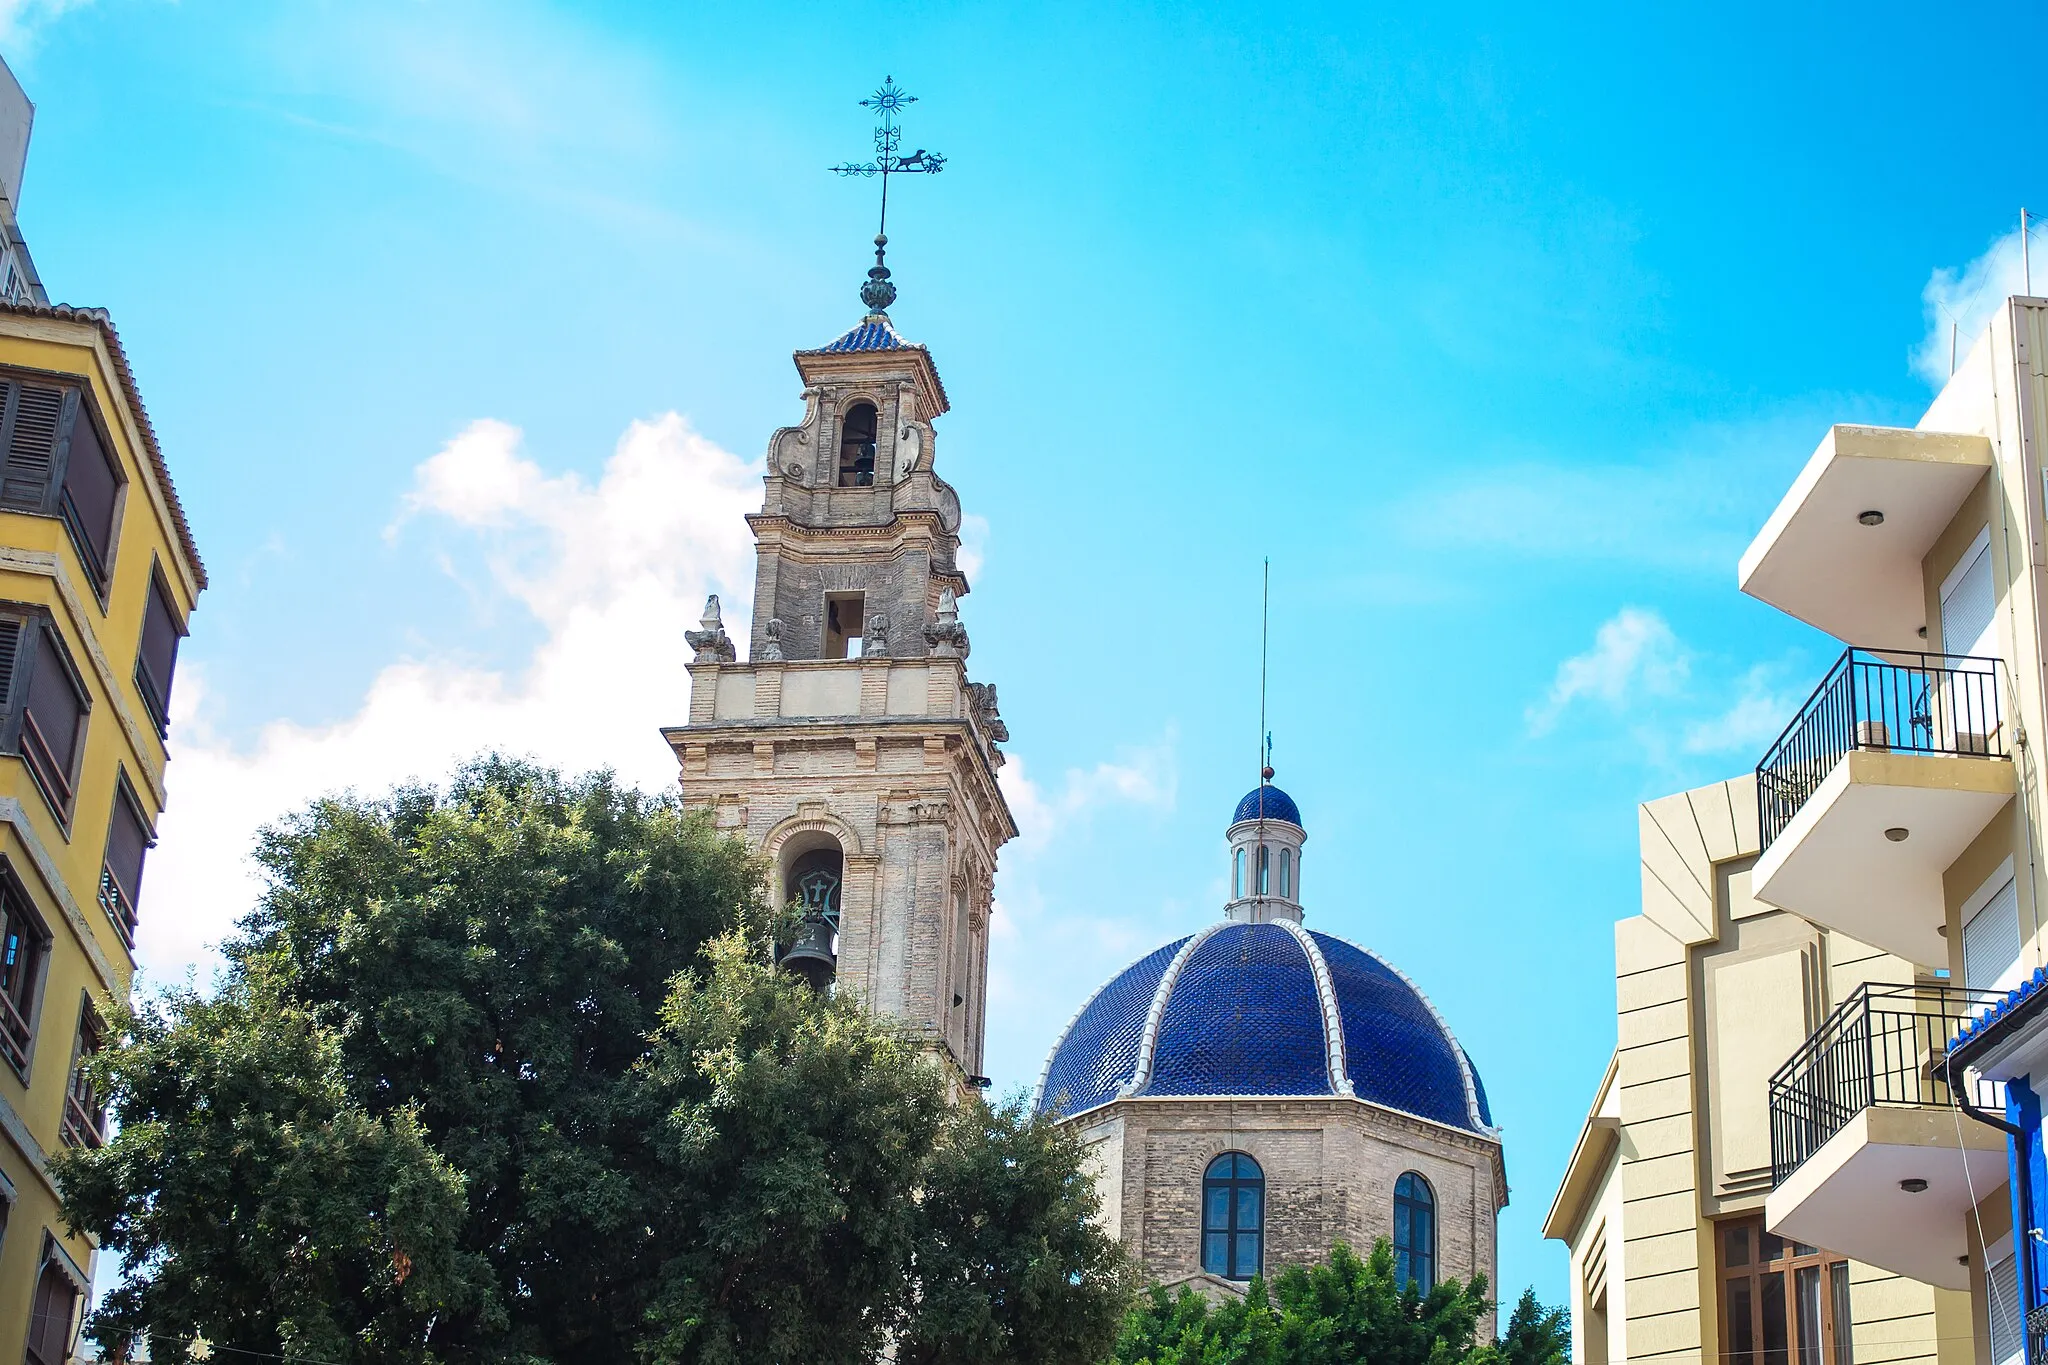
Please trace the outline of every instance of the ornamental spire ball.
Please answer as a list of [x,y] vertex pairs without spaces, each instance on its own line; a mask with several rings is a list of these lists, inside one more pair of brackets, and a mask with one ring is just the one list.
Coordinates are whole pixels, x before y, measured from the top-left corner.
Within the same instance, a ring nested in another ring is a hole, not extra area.
[[876,111],[881,120],[874,132],[875,159],[865,163],[846,163],[830,168],[841,176],[881,177],[880,219],[874,240],[876,260],[860,290],[860,298],[872,314],[882,314],[895,300],[898,294],[885,260],[889,176],[893,174],[937,174],[944,168],[946,157],[922,148],[907,156],[900,154],[901,129],[896,124],[897,114],[918,99],[895,85],[892,77],[886,77],[884,85],[859,104]]

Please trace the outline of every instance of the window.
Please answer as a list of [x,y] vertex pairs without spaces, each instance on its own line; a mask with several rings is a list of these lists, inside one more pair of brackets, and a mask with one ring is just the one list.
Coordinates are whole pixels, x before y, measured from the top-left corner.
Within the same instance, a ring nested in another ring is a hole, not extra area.
[[105,1026],[88,1000],[81,1005],[77,1039],[60,1130],[61,1139],[69,1146],[98,1147],[105,1142],[105,1111],[86,1072],[86,1064],[104,1043]]
[[61,488],[60,509],[75,546],[97,592],[104,598],[111,570],[116,507],[122,481],[117,466],[99,432],[88,405],[80,404],[74,416]]
[[99,889],[99,902],[128,946],[133,947],[138,915],[139,888],[146,852],[154,841],[140,806],[124,775],[118,780]]
[[1847,1261],[1808,1245],[1787,1241],[1764,1229],[1761,1216],[1721,1223],[1718,1229],[1723,1328],[1722,1359],[1730,1365],[1852,1365]]
[[1279,881],[1279,894],[1284,898],[1291,898],[1293,893],[1291,873],[1292,867],[1291,850],[1283,847],[1280,852]]
[[1203,1180],[1202,1264],[1205,1271],[1230,1279],[1247,1280],[1261,1271],[1263,1246],[1263,1174],[1256,1160],[1244,1153],[1227,1153],[1210,1162]]
[[847,412],[842,425],[839,459],[838,484],[843,487],[874,485],[877,448],[877,411],[872,403],[860,402],[852,406]]
[[1260,844],[1257,859],[1257,895],[1266,896],[1270,891],[1270,847]]
[[32,1024],[41,969],[50,937],[20,888],[10,877],[0,881],[0,1053],[17,1071],[26,1072],[33,1033]]
[[1233,864],[1232,898],[1241,899],[1244,894],[1246,851],[1241,845],[1234,851]]
[[2021,947],[2017,895],[2011,860],[1966,901],[1962,909],[1962,937],[1964,984],[1971,989],[1996,989],[1998,982],[2020,957]]
[[2023,1359],[2024,1316],[2021,1310],[2015,1257],[2009,1253],[1991,1266],[1987,1278],[1990,1345],[1991,1365],[2010,1365]]
[[167,733],[168,705],[179,642],[185,632],[161,575],[153,572],[134,674],[137,689],[160,734]]
[[20,752],[37,784],[62,821],[69,822],[89,703],[55,627],[47,621],[40,621],[30,629],[37,648],[31,661],[20,733]]
[[1412,1282],[1425,1294],[1435,1287],[1436,1249],[1436,1223],[1433,1191],[1424,1177],[1411,1170],[1398,1178],[1394,1195],[1394,1242],[1397,1285],[1405,1286]]
[[32,1301],[26,1358],[29,1365],[61,1365],[70,1358],[82,1295],[77,1283],[58,1259],[54,1247],[48,1247],[37,1280]]
[[0,375],[0,448],[4,448],[4,466],[0,466],[0,507],[62,517],[97,593],[104,594],[112,558],[114,522],[122,476],[83,389],[77,384]]
[[821,657],[827,659],[844,659],[858,656],[852,644],[863,636],[865,623],[864,599],[861,593],[836,593],[827,595],[825,607],[826,625]]

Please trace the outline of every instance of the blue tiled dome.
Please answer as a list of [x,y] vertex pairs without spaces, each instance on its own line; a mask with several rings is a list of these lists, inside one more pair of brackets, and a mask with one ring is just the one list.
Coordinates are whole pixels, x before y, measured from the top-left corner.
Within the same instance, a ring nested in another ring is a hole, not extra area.
[[1469,1131],[1492,1133],[1492,1123],[1477,1073],[1433,1006],[1403,975],[1375,955],[1346,941],[1283,922],[1259,924],[1226,922],[1164,946],[1114,976],[1078,1013],[1048,1060],[1036,1100],[1039,1110],[1072,1116],[1125,1096],[1319,1096],[1346,1095]]
[[1301,827],[1302,823],[1296,802],[1286,793],[1272,784],[1263,784],[1245,795],[1238,804],[1233,819],[1233,824],[1261,818],[1285,821]]

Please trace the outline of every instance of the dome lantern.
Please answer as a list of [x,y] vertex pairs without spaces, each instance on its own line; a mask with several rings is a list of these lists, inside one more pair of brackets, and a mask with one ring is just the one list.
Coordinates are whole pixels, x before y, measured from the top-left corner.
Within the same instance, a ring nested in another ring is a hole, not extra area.
[[1263,769],[1261,783],[1239,801],[1226,835],[1229,846],[1230,889],[1224,917],[1229,921],[1258,924],[1283,920],[1298,924],[1304,916],[1300,900],[1302,847],[1307,837],[1297,805],[1289,795],[1271,783],[1272,768]]

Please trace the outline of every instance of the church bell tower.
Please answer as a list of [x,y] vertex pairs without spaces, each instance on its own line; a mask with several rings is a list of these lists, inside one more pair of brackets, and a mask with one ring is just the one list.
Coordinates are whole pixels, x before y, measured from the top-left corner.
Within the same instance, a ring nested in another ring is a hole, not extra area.
[[[1006,733],[993,686],[968,680],[969,639],[957,605],[970,586],[958,563],[961,502],[936,469],[935,423],[949,403],[928,349],[899,336],[886,310],[896,297],[878,231],[875,264],[860,292],[867,315],[827,346],[795,352],[805,412],[768,441],[762,510],[749,516],[758,559],[746,660],[741,662],[714,595],[688,641],[693,650],[689,723],[662,732],[679,758],[685,807],[712,811],[718,828],[740,834],[769,861],[771,897],[800,903],[806,915],[796,943],[782,947],[784,964],[816,983],[848,990],[952,1059],[964,1081],[981,1082],[989,919],[997,852],[1017,831],[997,783]],[[863,104],[880,113],[875,161],[833,169],[882,179],[884,214],[890,175],[938,172],[945,159],[923,150],[903,156],[895,117],[912,99],[889,81]]]
[[713,596],[692,644],[690,723],[663,731],[679,758],[686,807],[711,809],[721,829],[740,833],[769,860],[772,897],[801,901],[810,918],[786,962],[818,980],[831,979],[946,1052],[969,1079],[982,1067],[988,924],[997,851],[1017,830],[997,783],[1004,730],[993,686],[968,680],[969,639],[957,606],[970,587],[959,565],[959,495],[936,471],[934,422],[949,406],[929,351],[900,337],[886,313],[876,309],[831,344],[793,356],[803,382],[804,417],[768,441],[763,508],[748,518],[758,550],[748,657],[740,662]]

